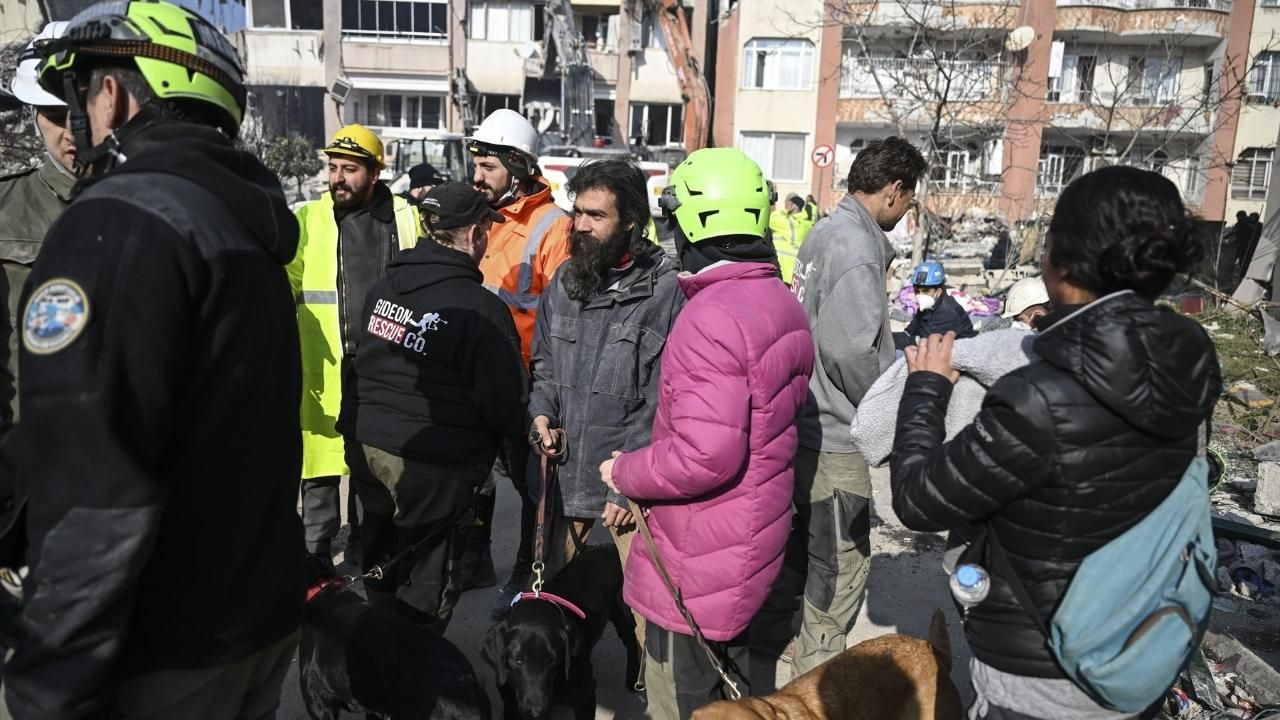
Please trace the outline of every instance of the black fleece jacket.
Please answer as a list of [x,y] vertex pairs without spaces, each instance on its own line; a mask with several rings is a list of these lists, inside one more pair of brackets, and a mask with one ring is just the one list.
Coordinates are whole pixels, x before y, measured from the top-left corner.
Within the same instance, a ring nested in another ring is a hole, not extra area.
[[994,573],[988,598],[968,611],[964,625],[975,657],[1002,671],[1023,676],[1059,678],[1062,674],[1044,638],[985,553],[984,532],[996,533],[1041,616],[1050,619],[1084,558],[1137,523],[1170,494],[1196,453],[1203,425],[1210,416],[1221,389],[1219,365],[1211,342],[1201,326],[1128,291],[1102,298],[1042,328],[1033,348],[1042,360],[1008,374],[992,386],[975,421],[949,442],[943,443],[946,410],[952,387],[947,377],[922,371],[909,374],[900,406],[890,472],[894,511],[908,528],[925,531],[950,530],[972,544],[961,560],[978,563]]
[[416,247],[400,253],[389,263],[386,275],[372,286],[363,305],[362,332],[354,362],[357,392],[344,395],[339,427],[344,435],[353,432],[359,442],[399,455],[442,464],[492,461],[500,450],[516,454],[513,470],[523,469],[528,383],[519,352],[519,337],[507,306],[482,285],[483,276],[468,255],[423,238]]
[[27,498],[30,570],[16,651],[3,670],[8,707],[16,718],[84,718],[107,713],[117,681],[151,671],[211,667],[240,658],[284,637],[298,627],[304,594],[302,528],[295,509],[301,462],[299,345],[293,300],[283,266],[295,253],[298,231],[276,176],[211,128],[163,120],[122,135],[127,163],[79,187],[78,195],[50,231],[24,292],[19,477]]

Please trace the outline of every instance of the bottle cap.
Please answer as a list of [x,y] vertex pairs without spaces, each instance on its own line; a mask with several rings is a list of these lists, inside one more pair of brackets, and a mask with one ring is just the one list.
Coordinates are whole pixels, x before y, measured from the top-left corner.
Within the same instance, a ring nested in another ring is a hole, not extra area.
[[963,586],[970,587],[977,585],[981,579],[980,573],[977,568],[969,564],[965,564],[956,569],[956,577],[958,582]]

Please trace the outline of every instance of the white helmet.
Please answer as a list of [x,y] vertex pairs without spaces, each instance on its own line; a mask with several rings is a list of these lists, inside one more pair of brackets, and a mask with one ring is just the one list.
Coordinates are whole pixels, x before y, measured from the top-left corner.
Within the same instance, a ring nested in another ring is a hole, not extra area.
[[496,110],[485,119],[471,136],[464,138],[469,146],[475,143],[510,148],[524,155],[532,162],[536,162],[537,142],[537,132],[529,121],[518,112],[506,108]]
[[39,40],[60,38],[68,23],[64,21],[48,23],[32,40],[19,55],[19,61],[11,85],[11,92],[18,100],[27,105],[42,107],[64,107],[65,103],[39,86],[36,71],[43,58],[35,50],[35,45]]
[[1044,304],[1050,301],[1043,279],[1039,277],[1029,277],[1017,281],[1011,286],[1007,296],[1003,317],[1008,318],[1016,317],[1028,308],[1037,305]]

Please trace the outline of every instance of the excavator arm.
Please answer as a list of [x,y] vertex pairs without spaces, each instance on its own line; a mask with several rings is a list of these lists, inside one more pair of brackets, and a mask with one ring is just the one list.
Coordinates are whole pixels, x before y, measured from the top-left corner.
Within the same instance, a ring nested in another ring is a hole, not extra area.
[[683,136],[685,148],[689,153],[707,146],[710,121],[710,93],[693,45],[681,0],[646,0],[646,4],[659,20],[665,39],[668,54],[676,73],[684,106],[684,121]]

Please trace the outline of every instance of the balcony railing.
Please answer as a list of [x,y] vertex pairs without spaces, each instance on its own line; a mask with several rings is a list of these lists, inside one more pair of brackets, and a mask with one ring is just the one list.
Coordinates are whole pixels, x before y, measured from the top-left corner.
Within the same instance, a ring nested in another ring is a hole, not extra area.
[[978,60],[936,60],[924,58],[888,58],[846,54],[843,59],[840,89],[840,98],[888,98],[905,96],[911,99],[933,101],[975,101],[1003,97],[1006,88],[1004,81],[1006,65],[997,62]]
[[1230,12],[1232,7],[1232,0],[1057,0],[1057,6],[1097,6],[1128,10],[1161,9],[1200,9]]

